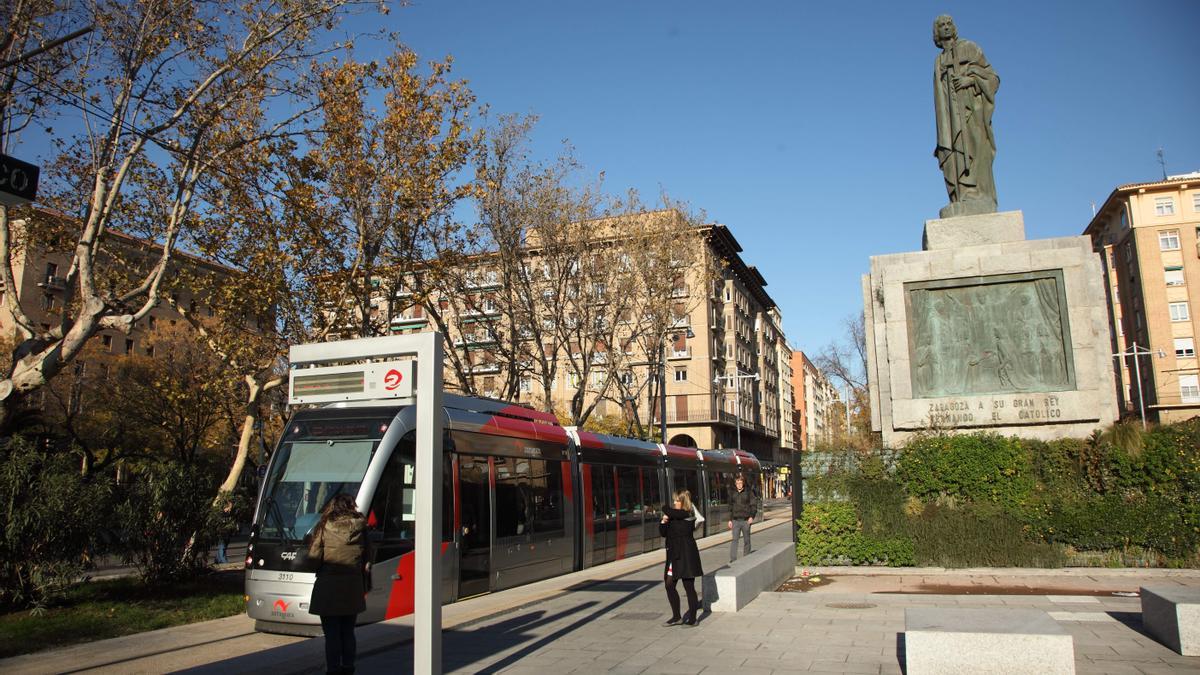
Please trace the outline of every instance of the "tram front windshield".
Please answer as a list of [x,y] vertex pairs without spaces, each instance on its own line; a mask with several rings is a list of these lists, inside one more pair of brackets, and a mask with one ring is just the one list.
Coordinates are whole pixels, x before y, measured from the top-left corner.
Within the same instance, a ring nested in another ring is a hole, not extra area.
[[356,496],[371,459],[393,418],[387,417],[303,420],[291,422],[278,449],[264,488],[257,521],[260,540],[277,540],[283,542],[296,542],[304,539],[319,519],[321,512],[330,499],[339,493]]

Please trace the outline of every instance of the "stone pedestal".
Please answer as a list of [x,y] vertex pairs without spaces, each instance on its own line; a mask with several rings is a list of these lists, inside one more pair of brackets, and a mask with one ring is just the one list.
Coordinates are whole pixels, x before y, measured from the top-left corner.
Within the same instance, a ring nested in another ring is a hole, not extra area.
[[1083,436],[1118,419],[1107,304],[1100,261],[1087,236],[1026,241],[1022,213],[1016,211],[927,221],[923,251],[871,257],[869,274],[863,277],[872,424],[890,447],[901,444],[912,434],[933,429],[980,430],[1043,439]]

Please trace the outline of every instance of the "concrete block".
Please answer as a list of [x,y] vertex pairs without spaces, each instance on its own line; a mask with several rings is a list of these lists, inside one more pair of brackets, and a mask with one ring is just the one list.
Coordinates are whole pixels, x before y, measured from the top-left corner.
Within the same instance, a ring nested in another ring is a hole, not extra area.
[[905,609],[905,638],[906,672],[910,675],[957,675],[961,673],[993,673],[998,674],[1025,673],[1074,675],[1075,669],[1073,638],[1043,610],[1009,608],[973,609],[917,607]]
[[1030,270],[1030,258],[1028,252],[1014,252],[983,258],[980,262],[980,268],[983,275],[1016,273]]
[[704,599],[711,612],[738,612],[763,591],[773,591],[794,574],[796,559],[796,553],[792,542],[773,542],[728,566],[706,575],[703,581]]
[[1025,237],[1022,211],[1009,211],[988,214],[926,220],[923,237],[923,249],[927,251],[957,248],[1015,241],[1023,241]]
[[1184,656],[1200,656],[1200,588],[1194,588],[1171,586],[1153,586],[1140,588],[1143,626],[1149,634],[1163,644]]

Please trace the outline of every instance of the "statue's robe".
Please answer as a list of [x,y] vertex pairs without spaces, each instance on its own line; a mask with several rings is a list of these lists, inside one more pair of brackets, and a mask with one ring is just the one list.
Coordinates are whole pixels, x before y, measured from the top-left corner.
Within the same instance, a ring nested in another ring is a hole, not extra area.
[[[979,47],[971,41],[957,40],[952,48],[946,49],[936,57],[934,71],[934,95],[937,131],[937,141],[934,153],[942,169],[950,202],[985,201],[991,204],[990,212],[994,212],[997,204],[993,168],[995,145],[992,124],[995,95],[999,86],[999,79]],[[949,81],[949,72],[952,67],[959,77],[969,79],[976,87],[954,91]]]

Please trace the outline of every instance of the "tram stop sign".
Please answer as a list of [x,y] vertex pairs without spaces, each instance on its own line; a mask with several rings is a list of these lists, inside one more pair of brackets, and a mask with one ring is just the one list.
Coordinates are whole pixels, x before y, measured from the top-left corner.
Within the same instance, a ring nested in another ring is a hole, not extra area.
[[39,167],[0,153],[0,204],[7,206],[15,206],[31,202],[35,199],[39,174]]

